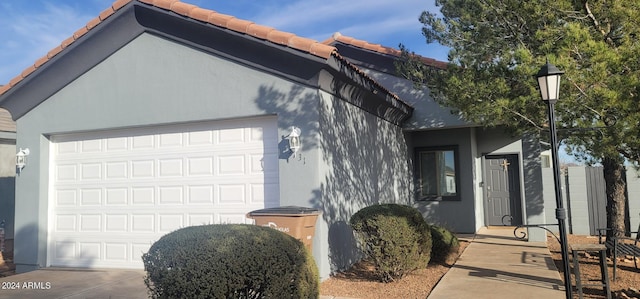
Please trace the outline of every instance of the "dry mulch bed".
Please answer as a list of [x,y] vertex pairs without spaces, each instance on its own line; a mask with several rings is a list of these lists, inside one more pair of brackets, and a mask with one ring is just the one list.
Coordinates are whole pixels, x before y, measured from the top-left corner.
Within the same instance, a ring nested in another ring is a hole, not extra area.
[[469,243],[468,241],[460,240],[460,246],[457,252],[450,254],[444,262],[431,262],[427,268],[417,270],[397,281],[389,283],[383,283],[376,280],[371,273],[371,265],[365,261],[356,264],[348,270],[338,273],[321,283],[320,291],[322,295],[358,298],[376,299],[401,298],[405,299],[418,298],[422,299],[426,298],[445,273],[450,269]]

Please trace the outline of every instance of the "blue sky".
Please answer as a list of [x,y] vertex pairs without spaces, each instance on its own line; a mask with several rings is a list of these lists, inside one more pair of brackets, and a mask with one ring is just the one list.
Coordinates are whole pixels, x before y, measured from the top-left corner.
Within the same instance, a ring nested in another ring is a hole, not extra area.
[[[427,45],[421,33],[421,25],[418,20],[422,11],[428,10],[434,12],[438,11],[433,0],[352,0],[348,1],[338,0],[291,0],[287,1],[277,0],[182,0],[185,2],[250,21],[320,41],[327,39],[335,32],[391,47],[397,47],[401,43],[420,55],[445,61],[447,57],[447,49],[439,45]],[[0,85],[4,85],[26,68],[59,44],[113,3],[113,0],[3,0],[0,3]]]

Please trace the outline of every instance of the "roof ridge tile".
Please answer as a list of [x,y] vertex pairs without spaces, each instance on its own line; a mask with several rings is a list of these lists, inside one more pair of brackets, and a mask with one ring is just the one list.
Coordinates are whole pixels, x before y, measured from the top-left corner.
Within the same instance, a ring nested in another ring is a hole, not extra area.
[[12,87],[10,84],[8,84],[0,86],[0,95],[4,94],[7,91]]
[[173,3],[178,2],[180,1],[178,0],[155,0],[151,2],[153,3],[148,3],[157,7],[162,8],[167,10],[171,10]]
[[317,42],[311,44],[309,50],[310,53],[321,57],[328,57],[332,55],[333,54],[337,54],[337,50],[333,47],[329,48],[322,44]]
[[116,11],[123,7],[127,4],[133,0],[117,0],[112,4],[111,8]]
[[249,26],[254,23],[250,21],[241,19],[234,17],[227,21],[226,28],[242,33],[246,33]]
[[112,7],[110,7],[102,11],[99,15],[100,22],[105,20],[116,12],[115,11]]
[[93,29],[94,27],[98,25],[101,21],[99,17],[95,17],[87,23],[85,27],[89,30]]
[[295,36],[297,36],[295,34],[283,31],[276,30],[270,31],[267,36],[267,40],[278,44],[287,46],[289,42],[289,40]]
[[78,39],[79,38],[88,32],[89,30],[86,24],[85,26],[81,27],[81,28],[74,32],[73,37],[74,39]]
[[61,45],[62,49],[66,48],[76,40],[73,35],[62,41]]
[[47,56],[44,56],[40,58],[34,63],[34,65],[37,69],[38,68],[47,62],[48,60]]
[[233,16],[220,13],[213,13],[209,15],[208,23],[218,26],[223,27],[227,27],[226,25],[229,21],[230,20],[236,18]]
[[21,75],[24,79],[26,77],[35,71],[36,69],[35,65],[32,65],[28,67],[21,73]]
[[298,36],[294,36],[289,39],[288,42],[287,46],[288,46],[292,48],[311,53],[315,55],[311,50],[312,47],[316,42],[310,39]]
[[189,17],[203,22],[208,22],[209,19],[212,14],[216,13],[215,11],[211,10],[204,9],[199,7],[196,7],[196,8],[190,11]]
[[257,24],[253,23],[254,24],[249,25],[246,33],[255,37],[262,39],[267,39],[270,33],[276,29],[271,27]]
[[50,59],[52,58],[63,50],[63,49],[62,45],[58,45],[58,46],[54,48],[47,53],[47,57]]
[[171,10],[181,15],[186,16],[190,16],[191,11],[198,7],[199,6],[178,1],[175,2],[171,4]]

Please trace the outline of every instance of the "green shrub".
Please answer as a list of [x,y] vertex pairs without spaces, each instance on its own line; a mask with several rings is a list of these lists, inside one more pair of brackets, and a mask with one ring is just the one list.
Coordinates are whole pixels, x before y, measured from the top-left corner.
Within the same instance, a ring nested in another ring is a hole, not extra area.
[[430,229],[419,211],[412,207],[395,204],[384,204],[370,206],[362,209],[353,215],[350,220],[350,225],[354,230],[367,258],[373,263],[375,273],[382,282],[389,282],[402,277],[416,269],[426,267],[430,260],[432,243]]
[[449,254],[457,250],[460,246],[459,241],[455,235],[448,230],[444,228],[434,225],[430,225],[433,242],[432,255],[432,260],[440,262],[445,261],[445,260]]
[[290,236],[271,228],[252,225],[236,224],[220,224],[188,227],[175,231],[164,236],[152,245],[149,251],[142,257],[147,275],[144,279],[152,297],[157,298],[317,298],[319,293],[319,278],[317,268],[312,256],[301,242]]

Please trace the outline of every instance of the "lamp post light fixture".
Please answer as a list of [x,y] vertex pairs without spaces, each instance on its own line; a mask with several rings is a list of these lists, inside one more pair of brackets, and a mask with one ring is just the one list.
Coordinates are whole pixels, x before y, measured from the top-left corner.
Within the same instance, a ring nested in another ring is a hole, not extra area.
[[571,277],[569,265],[568,248],[566,224],[566,210],[563,206],[563,202],[561,193],[560,174],[560,169],[558,159],[558,146],[555,122],[555,116],[554,107],[559,97],[560,77],[564,72],[548,62],[539,70],[537,78],[540,89],[540,93],[543,101],[547,104],[548,111],[551,145],[552,163],[554,171],[555,194],[556,200],[556,218],[558,221],[561,251],[564,273],[565,294],[567,299],[572,299]]

